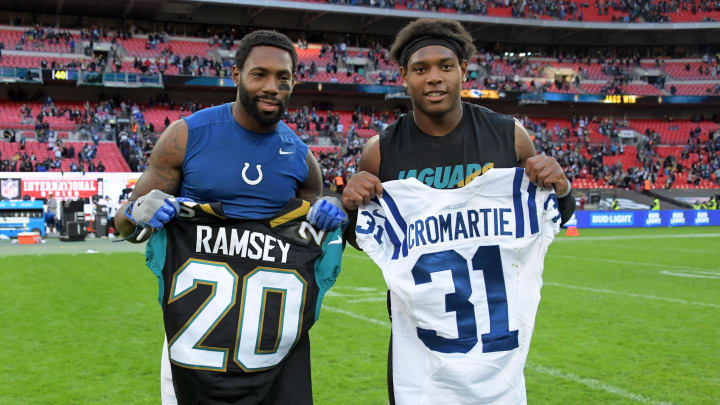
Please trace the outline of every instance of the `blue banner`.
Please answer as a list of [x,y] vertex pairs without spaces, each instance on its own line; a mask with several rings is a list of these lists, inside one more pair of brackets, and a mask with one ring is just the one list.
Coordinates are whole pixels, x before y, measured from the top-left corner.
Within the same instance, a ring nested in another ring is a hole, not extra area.
[[697,226],[720,226],[720,210],[643,210],[625,211],[576,211],[573,217],[566,225],[581,228],[607,228],[620,227],[624,228],[633,227],[639,228],[654,227]]
[[17,210],[28,209],[43,209],[44,204],[43,201],[26,201],[18,200],[12,201],[0,201],[0,209],[13,209]]

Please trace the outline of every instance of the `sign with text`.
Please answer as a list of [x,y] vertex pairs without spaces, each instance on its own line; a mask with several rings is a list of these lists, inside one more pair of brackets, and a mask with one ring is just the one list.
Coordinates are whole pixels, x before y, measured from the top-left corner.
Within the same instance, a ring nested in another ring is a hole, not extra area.
[[90,198],[98,193],[98,179],[26,179],[22,181],[22,196],[28,195],[35,198],[47,198],[51,192],[55,198]]
[[644,227],[707,226],[720,226],[720,210],[657,210],[583,211],[577,210],[573,218],[566,226],[576,226],[580,228]]

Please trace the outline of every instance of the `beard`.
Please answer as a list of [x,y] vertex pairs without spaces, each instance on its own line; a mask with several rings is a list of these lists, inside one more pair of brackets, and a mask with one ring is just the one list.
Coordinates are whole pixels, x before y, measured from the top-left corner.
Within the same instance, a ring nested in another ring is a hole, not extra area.
[[[277,124],[284,115],[287,107],[287,102],[280,99],[268,96],[267,97],[251,96],[246,90],[240,81],[238,85],[239,101],[245,110],[256,122],[262,126],[269,126]],[[273,112],[261,111],[258,107],[258,103],[260,99],[270,100],[278,104],[278,110]]]

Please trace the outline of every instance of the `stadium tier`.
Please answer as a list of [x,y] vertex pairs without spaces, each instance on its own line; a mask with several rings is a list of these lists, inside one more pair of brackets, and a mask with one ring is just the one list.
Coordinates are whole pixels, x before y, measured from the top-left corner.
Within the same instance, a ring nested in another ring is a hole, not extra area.
[[[644,59],[638,63],[625,63],[615,59],[588,59],[581,62],[567,62],[568,58],[543,56],[521,57],[483,53],[472,58],[467,82],[463,85],[463,89],[499,89],[517,91],[534,91],[542,83],[549,83],[544,87],[546,92],[577,94],[626,94],[654,96],[687,95],[720,95],[720,66],[716,57],[689,59]],[[220,53],[220,42],[196,37],[170,37],[166,35],[155,37],[140,34],[124,39],[113,34],[97,39],[97,43],[115,44],[117,48],[107,61],[80,53],[88,41],[76,30],[63,31],[70,40],[77,44],[72,51],[65,39],[35,39],[27,33],[38,28],[0,26],[0,40],[6,48],[0,57],[0,67],[61,69],[66,68],[96,71],[175,75],[229,76],[233,62],[227,53]],[[336,47],[326,44],[310,44],[298,48],[298,81],[303,82],[318,82],[348,84],[378,84],[399,86],[402,82],[397,66],[388,62],[388,50],[351,47]],[[367,63],[360,70],[344,63],[346,57],[359,58]],[[660,85],[649,84],[644,80],[649,72],[663,78]],[[557,77],[574,80],[561,85],[552,83]],[[228,43],[225,51],[234,51],[237,45]],[[618,86],[615,81],[619,78],[626,83]]]
[[[720,125],[710,122],[693,122],[686,120],[627,120],[627,126],[615,128],[634,130],[652,139],[657,135],[660,144],[653,147],[654,157],[645,164],[640,159],[639,146],[618,147],[603,129],[605,121],[598,119],[586,122],[561,118],[531,117],[526,119],[525,125],[534,136],[539,151],[547,141],[566,153],[578,146],[581,155],[588,161],[600,156],[604,173],[612,172],[618,167],[621,171],[649,169],[646,164],[661,165],[651,187],[680,189],[685,188],[717,188],[714,174],[704,174],[701,166],[710,164],[713,157],[701,148],[687,149],[697,139],[699,145],[710,142],[709,134],[720,130]],[[289,109],[287,124],[302,137],[315,137],[328,133],[336,140],[343,139],[351,128],[358,137],[366,139],[378,133],[376,117],[360,113],[353,123],[353,111],[341,110],[316,110],[305,117],[302,109]],[[20,143],[2,142],[1,156],[6,159],[17,154],[35,154],[38,162],[54,157],[46,142],[35,142],[35,117],[42,111],[49,111],[52,107],[39,103],[19,103],[0,101],[0,127],[21,129],[28,140],[25,150],[20,150]],[[52,104],[59,116],[44,115],[43,121],[49,125],[49,129],[57,131],[57,139],[65,139],[85,120],[82,115],[71,121],[70,114],[78,111],[84,114],[86,106],[81,103],[57,102]],[[330,181],[357,165],[359,147],[352,157],[341,159],[344,150],[338,145],[310,145],[317,158],[325,157],[322,163],[341,169],[324,171],[326,180]],[[152,124],[158,133],[164,129],[166,120],[170,122],[191,114],[189,110],[171,109],[166,106],[140,105],[134,118],[147,124]],[[108,171],[128,171],[146,159],[142,152],[125,154],[129,160],[134,155],[135,162],[130,166],[114,143],[101,142],[96,160],[102,161]],[[591,188],[611,188],[617,186],[604,175],[592,174],[588,167],[581,167],[572,180],[573,187],[580,189]],[[329,130],[319,122],[312,121],[312,115],[321,118],[334,117],[340,125]],[[51,171],[70,170],[70,164],[74,159],[64,158],[60,168]],[[78,151],[84,143],[65,141],[64,146],[73,145]],[[392,123],[392,113],[386,112],[386,124]],[[98,110],[96,105],[88,105],[92,112]],[[596,154],[599,147],[603,150],[602,154]]]
[[[39,164],[47,159],[54,160],[54,155],[52,149],[48,149],[48,144],[43,142],[27,141],[22,149],[19,142],[10,143],[8,142],[0,142],[0,160],[12,160],[16,161],[20,160],[23,154],[30,156],[35,155],[35,161],[32,165]],[[130,168],[117,147],[113,142],[100,142],[98,145],[97,154],[92,161],[96,165],[100,163],[104,165],[106,172],[129,172]],[[61,168],[49,168],[48,171],[57,172],[63,171],[66,172],[71,171],[71,164],[77,161],[76,157],[71,158],[61,158]],[[87,142],[71,142],[65,141],[62,145],[67,148],[73,147],[75,151],[79,152]]]
[[662,0],[643,1],[635,0],[619,2],[603,0],[593,2],[577,0],[551,1],[533,0],[518,2],[484,1],[472,1],[460,2],[424,0],[402,0],[391,2],[381,2],[366,0],[339,2],[335,0],[287,0],[293,1],[382,7],[454,14],[458,13],[506,18],[525,18],[545,20],[557,20],[599,22],[695,22],[720,20],[720,4],[712,1],[685,1],[669,2]]

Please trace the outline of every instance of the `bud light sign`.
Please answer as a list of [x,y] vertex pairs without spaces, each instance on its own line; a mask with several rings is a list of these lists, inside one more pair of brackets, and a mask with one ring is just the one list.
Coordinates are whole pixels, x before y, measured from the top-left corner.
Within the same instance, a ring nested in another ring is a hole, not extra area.
[[566,226],[576,226],[580,228],[636,227],[665,227],[688,226],[720,226],[720,210],[635,210],[633,211],[576,211],[573,218],[574,224],[567,223]]
[[685,211],[671,211],[669,226],[683,226],[687,224],[686,218]]
[[706,225],[710,225],[710,216],[708,211],[695,211],[695,215],[693,221],[693,225],[699,226]]
[[633,225],[634,216],[633,212],[605,212],[599,213],[595,212],[590,214],[590,223],[592,227],[625,227]]
[[662,217],[660,211],[648,211],[646,217],[645,216],[644,226],[649,227],[661,226],[662,224]]

